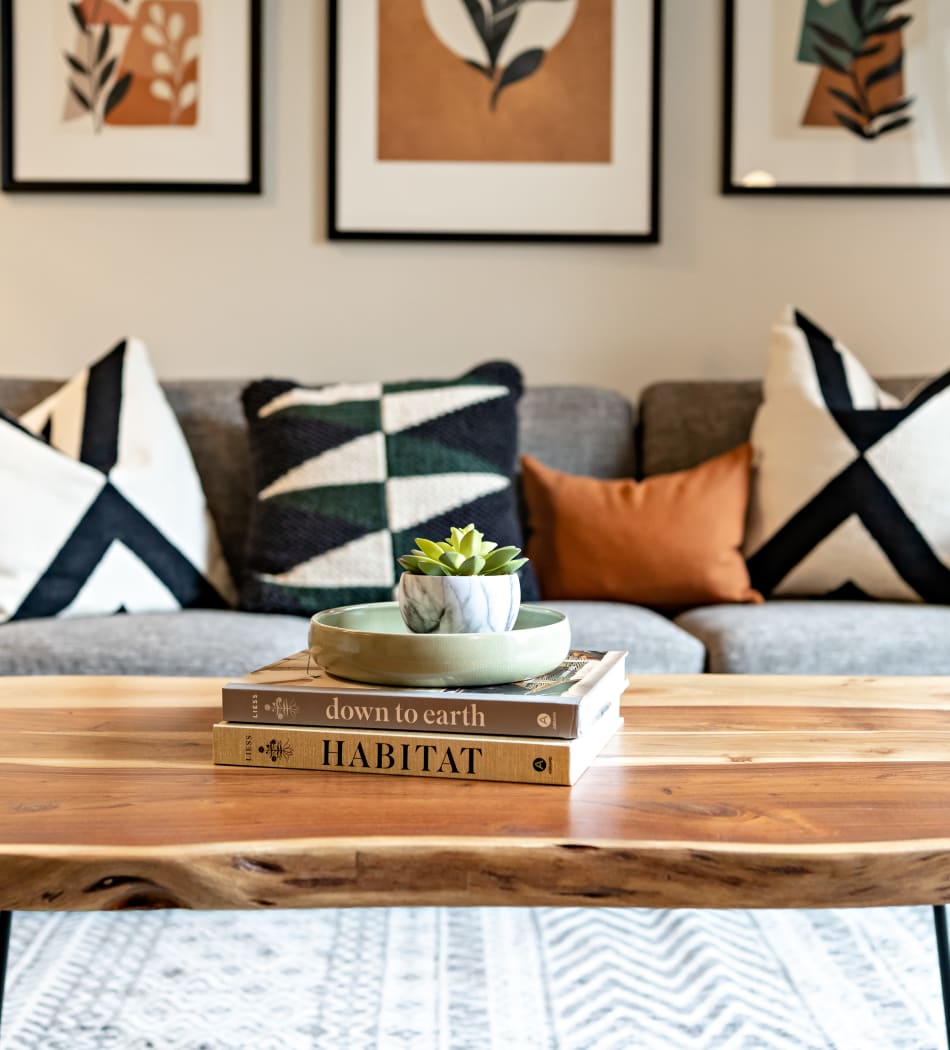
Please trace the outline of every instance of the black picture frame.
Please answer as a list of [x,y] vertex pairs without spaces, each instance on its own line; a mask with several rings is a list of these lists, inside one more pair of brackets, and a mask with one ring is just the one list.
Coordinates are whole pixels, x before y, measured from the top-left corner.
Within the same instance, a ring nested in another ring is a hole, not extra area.
[[[261,130],[262,94],[262,34],[263,0],[241,0],[248,19],[247,36],[249,51],[246,62],[246,111],[241,107],[242,123],[237,132],[246,147],[239,150],[241,171],[235,171],[235,178],[153,177],[122,177],[114,179],[77,177],[25,177],[19,173],[17,151],[17,101],[20,88],[17,81],[16,44],[17,21],[15,9],[19,3],[30,3],[36,0],[0,0],[0,118],[3,122],[0,140],[0,190],[12,193],[109,193],[260,194],[262,190]],[[237,4],[230,0],[225,10],[231,15]]]
[[[772,41],[782,29],[769,19],[776,0],[723,0],[722,129],[720,192],[727,195],[930,196],[950,193],[950,169],[946,175],[925,172],[916,178],[907,176],[911,146],[906,159],[898,155],[896,133],[903,130],[905,140],[910,137],[912,121],[892,129],[886,128],[887,113],[871,113],[869,134],[859,134],[859,121],[846,125],[856,100],[833,81],[829,86],[837,91],[836,105],[830,106],[833,123],[806,129],[804,118],[794,131],[775,117],[775,110],[787,104],[777,102],[779,80],[790,84],[794,77],[760,77],[769,67],[757,60],[758,81],[752,74],[748,41]],[[858,68],[849,51],[828,44],[837,34],[819,41],[823,52],[830,62],[826,76],[843,75],[848,68],[858,77]],[[932,0],[905,0],[905,4],[891,5],[886,19],[912,17],[912,7]],[[891,120],[911,111],[915,100],[909,87],[895,105]],[[764,100],[771,100],[773,121],[780,129],[769,134],[761,114]],[[818,95],[819,87],[817,80],[810,97],[799,95],[797,113],[803,114]],[[788,36],[788,65],[800,62],[795,36]],[[873,148],[886,140],[887,154],[875,169]],[[845,172],[850,158],[856,158],[863,174],[857,178]],[[902,85],[912,70],[902,52],[900,66]],[[738,110],[744,107],[746,111],[760,110],[760,120],[748,122]],[[950,157],[950,125],[939,132]],[[860,17],[861,1],[848,5],[852,19]],[[758,82],[759,90],[741,90],[743,77],[748,87]],[[801,18],[802,9],[796,7],[790,18]],[[750,18],[761,21],[769,29],[747,22]],[[875,47],[882,41],[880,33],[868,46]],[[796,157],[796,136],[802,148]],[[788,4],[780,17],[788,19]],[[832,113],[840,109],[844,122]],[[914,50],[920,50],[920,41],[914,41]],[[861,61],[876,61],[870,54]],[[878,59],[878,68],[889,61]],[[939,46],[931,40],[925,47]],[[762,145],[757,152],[756,136]],[[855,115],[867,120],[862,112]]]
[[[347,174],[342,156],[341,137],[345,133],[340,116],[341,86],[340,64],[345,61],[346,41],[341,41],[341,10],[349,11],[368,0],[328,0],[328,64],[327,237],[335,241],[387,240],[425,241],[656,244],[660,239],[661,99],[662,0],[613,0],[614,4],[641,3],[649,18],[649,36],[645,43],[649,53],[648,90],[649,99],[645,107],[645,120],[648,127],[641,146],[647,151],[644,205],[645,220],[642,228],[626,230],[511,229],[494,227],[482,228],[449,223],[443,228],[422,229],[394,220],[393,225],[356,225],[341,215],[341,198],[345,193]],[[358,43],[371,47],[364,38]]]

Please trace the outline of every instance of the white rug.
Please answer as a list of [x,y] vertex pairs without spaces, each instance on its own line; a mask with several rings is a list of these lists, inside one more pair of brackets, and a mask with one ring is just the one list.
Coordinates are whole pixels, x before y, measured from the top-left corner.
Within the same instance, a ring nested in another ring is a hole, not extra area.
[[0,1047],[7,1050],[556,1050],[932,1050],[945,1046],[931,911],[927,908],[838,911],[664,911],[597,909],[475,909],[436,908],[217,913],[15,914]]

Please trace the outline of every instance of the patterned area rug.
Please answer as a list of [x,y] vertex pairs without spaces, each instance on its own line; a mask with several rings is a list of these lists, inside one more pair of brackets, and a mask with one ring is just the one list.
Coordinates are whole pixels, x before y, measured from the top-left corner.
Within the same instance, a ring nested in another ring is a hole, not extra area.
[[478,909],[432,908],[219,913],[15,914],[1,1043],[4,1050],[639,1050],[932,1050],[944,1044],[931,910],[922,908],[833,911],[669,911],[594,909]]

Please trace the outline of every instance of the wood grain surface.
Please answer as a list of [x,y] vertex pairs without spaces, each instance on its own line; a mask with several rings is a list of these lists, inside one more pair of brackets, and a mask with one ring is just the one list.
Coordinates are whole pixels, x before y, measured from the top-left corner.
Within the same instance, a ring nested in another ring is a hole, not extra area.
[[217,908],[434,904],[785,907],[939,903],[950,900],[950,679],[703,676],[634,677],[624,701],[625,727],[573,788],[212,765],[209,727],[220,717],[220,679],[38,677],[0,678],[0,908],[77,910],[173,906]]

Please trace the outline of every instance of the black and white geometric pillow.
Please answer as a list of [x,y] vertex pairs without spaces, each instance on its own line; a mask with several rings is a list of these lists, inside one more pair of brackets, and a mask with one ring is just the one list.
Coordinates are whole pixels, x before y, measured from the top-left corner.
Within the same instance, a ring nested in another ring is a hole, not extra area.
[[745,550],[753,585],[764,594],[791,596],[862,597],[950,604],[950,372],[935,378],[902,403],[880,389],[856,357],[798,311],[789,308],[773,329],[763,399],[752,429],[754,468]]
[[[471,523],[500,545],[524,546],[512,480],[517,446],[517,403],[522,391],[521,373],[511,362],[487,362],[457,379],[389,383],[371,382],[308,387],[286,380],[267,379],[250,384],[243,396],[257,499],[253,506],[241,606],[256,611],[307,614],[333,606],[390,600],[401,569],[395,559],[413,548],[415,536],[443,538],[451,526]],[[527,600],[538,597],[536,583],[528,565],[522,571],[522,595]]]
[[234,589],[190,452],[179,425],[150,366],[144,344],[129,339],[18,419],[0,415],[0,622],[40,617],[172,610],[187,607],[225,607],[234,602]]

